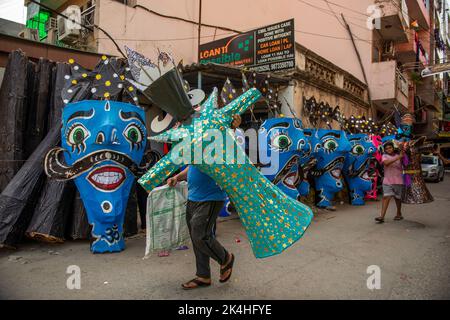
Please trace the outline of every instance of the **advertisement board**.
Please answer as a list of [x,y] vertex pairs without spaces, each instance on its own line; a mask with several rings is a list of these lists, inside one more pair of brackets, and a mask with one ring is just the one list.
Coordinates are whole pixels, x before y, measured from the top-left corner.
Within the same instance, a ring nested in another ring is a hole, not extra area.
[[203,64],[212,63],[222,64],[236,66],[244,66],[249,70],[259,72],[266,72],[290,69],[295,68],[295,36],[294,19],[285,21],[240,34],[211,42],[200,45],[199,52],[199,63]]

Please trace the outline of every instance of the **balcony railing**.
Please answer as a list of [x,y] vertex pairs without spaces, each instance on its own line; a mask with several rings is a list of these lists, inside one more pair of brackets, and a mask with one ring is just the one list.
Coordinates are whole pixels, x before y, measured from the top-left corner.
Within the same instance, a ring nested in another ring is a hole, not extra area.
[[408,97],[408,93],[409,89],[408,81],[403,75],[398,68],[396,68],[397,82],[397,87],[400,92],[406,97]]
[[396,61],[385,61],[372,64],[372,77],[370,87],[372,94],[372,98],[374,102],[388,107],[392,105],[399,104],[408,109],[409,99],[409,85],[408,81],[399,70],[396,66]]
[[82,23],[87,26],[89,27],[93,27],[95,23],[95,4],[90,7],[82,12],[81,15]]

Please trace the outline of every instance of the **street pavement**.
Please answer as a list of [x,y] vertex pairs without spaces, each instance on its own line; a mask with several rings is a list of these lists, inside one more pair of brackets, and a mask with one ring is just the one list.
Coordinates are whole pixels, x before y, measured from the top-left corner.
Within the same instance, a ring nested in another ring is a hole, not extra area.
[[[159,257],[155,254],[144,260],[145,238],[142,234],[126,241],[127,247],[123,253],[91,255],[87,241],[69,241],[61,245],[26,243],[15,251],[8,250],[0,251],[0,298],[7,299],[450,299],[450,176],[448,173],[444,182],[427,184],[436,200],[430,204],[404,206],[405,221],[393,221],[396,206],[392,202],[385,224],[375,224],[373,219],[380,212],[381,202],[370,202],[364,207],[352,207],[348,205],[337,205],[337,212],[318,212],[303,238],[282,254],[261,260],[256,259],[253,255],[244,230],[238,219],[218,223],[217,237],[236,257],[232,279],[226,284],[219,284],[219,266],[212,261],[213,286],[188,292],[181,289],[180,284],[194,277],[194,259],[192,250],[174,251],[167,257]],[[81,288],[69,290],[65,284],[69,276],[66,272],[70,265],[79,265],[81,272]],[[367,284],[367,267],[377,265],[380,271],[380,288],[369,290]]]

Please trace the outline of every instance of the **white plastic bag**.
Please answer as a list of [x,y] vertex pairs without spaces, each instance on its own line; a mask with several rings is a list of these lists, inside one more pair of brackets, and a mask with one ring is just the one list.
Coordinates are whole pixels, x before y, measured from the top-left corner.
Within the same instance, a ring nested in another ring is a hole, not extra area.
[[147,210],[146,219],[147,223],[146,236],[146,245],[145,256],[147,257],[151,253],[157,250],[167,250],[174,249],[186,244],[189,238],[189,233],[186,221],[187,182],[181,182],[174,187],[170,187],[166,185],[152,190],[147,199]]

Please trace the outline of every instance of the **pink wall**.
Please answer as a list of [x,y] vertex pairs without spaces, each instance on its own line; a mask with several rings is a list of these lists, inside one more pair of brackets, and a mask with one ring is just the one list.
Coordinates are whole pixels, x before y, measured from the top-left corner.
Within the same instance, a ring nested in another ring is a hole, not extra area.
[[[343,7],[331,4],[331,10],[323,0],[229,0],[225,1],[213,0],[203,0],[202,22],[244,31],[285,20],[295,18],[296,41],[364,81],[360,66],[347,32],[341,21],[340,12],[344,13],[356,37],[367,41],[356,40],[368,76],[370,76],[371,52],[371,32],[366,26],[366,9],[374,0],[336,0],[330,1]],[[140,9],[134,9],[110,0],[102,0],[99,5],[98,24],[118,40],[120,46],[127,45],[151,57],[155,56],[154,51],[156,47],[172,52],[176,60],[184,59],[184,63],[197,62],[197,26],[189,23],[159,17]],[[199,0],[138,0],[137,3],[160,13],[197,21]],[[232,35],[229,31],[210,28],[202,28],[202,43]],[[98,51],[113,54],[117,54],[113,44],[100,31],[99,36]]]

